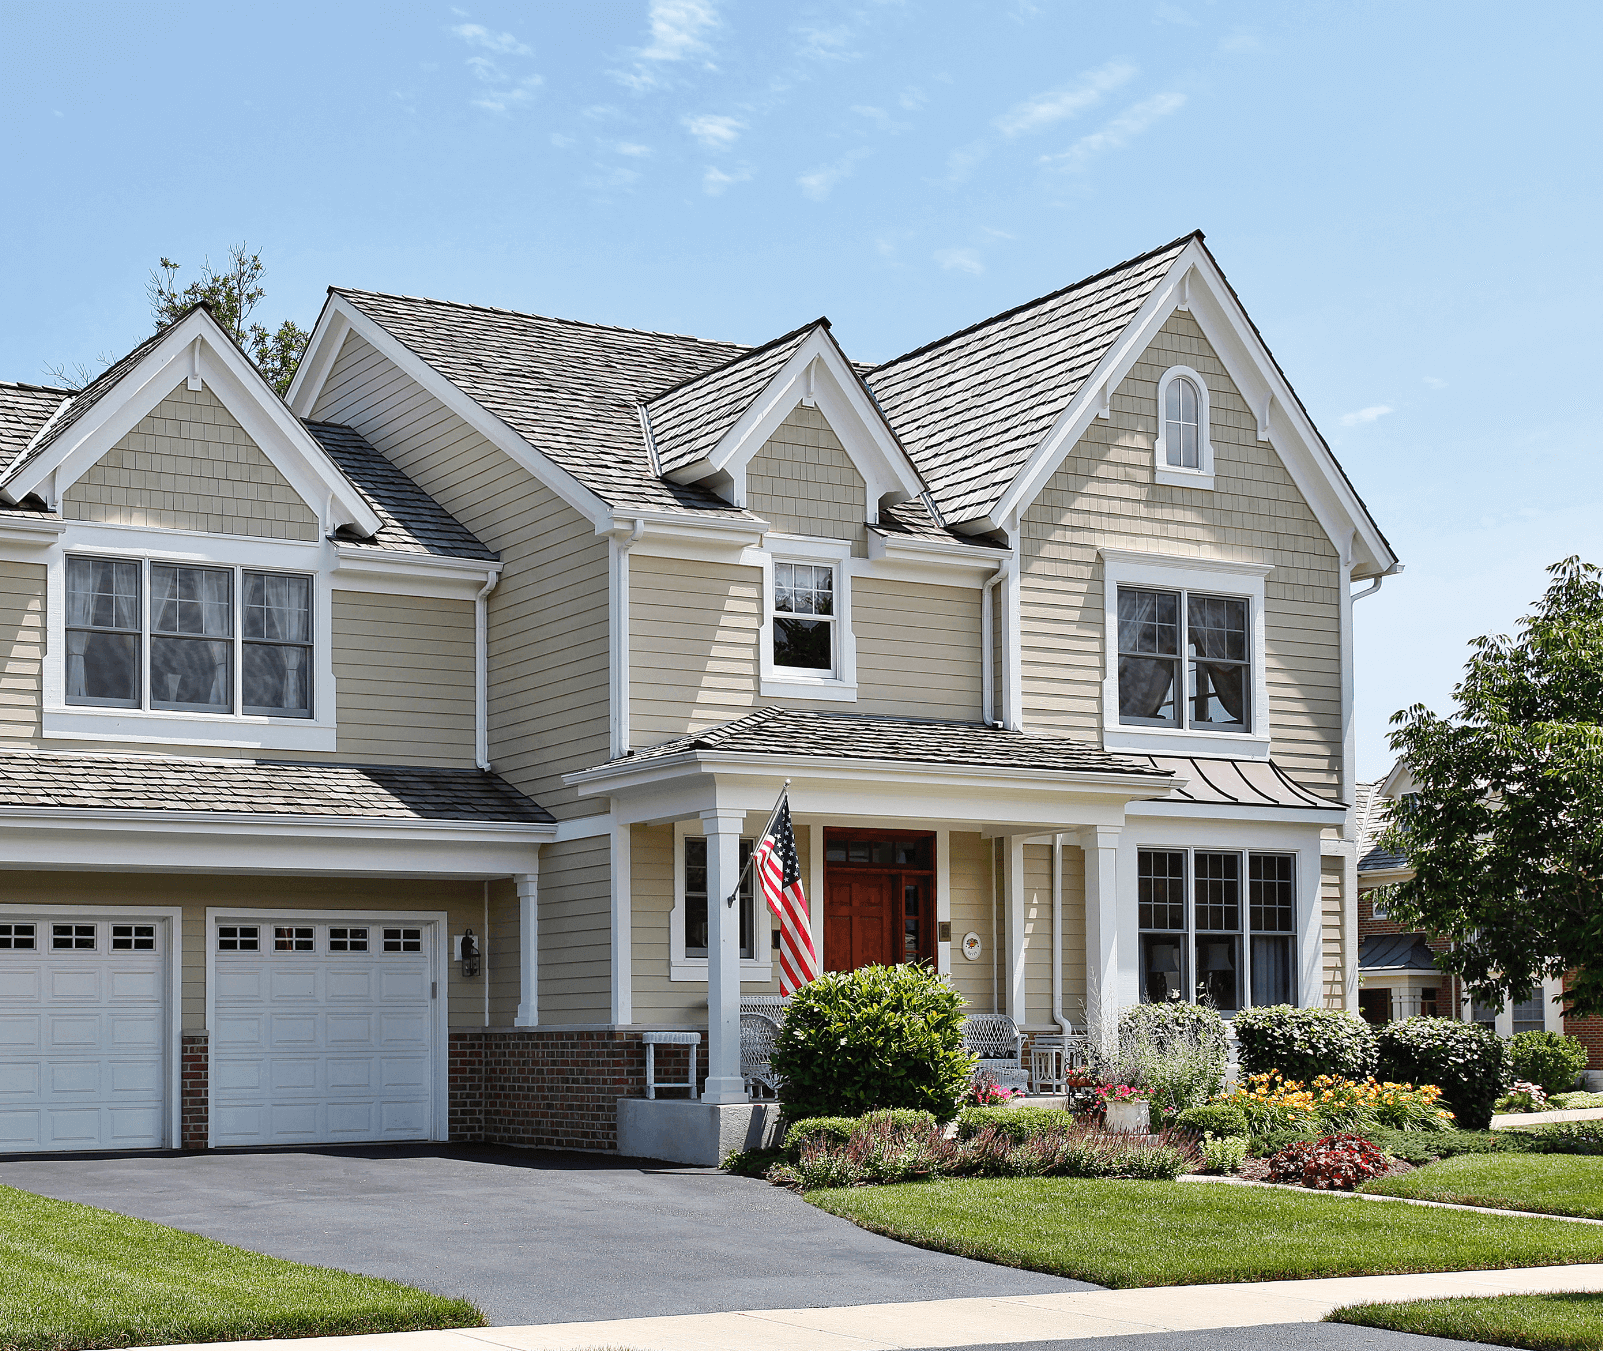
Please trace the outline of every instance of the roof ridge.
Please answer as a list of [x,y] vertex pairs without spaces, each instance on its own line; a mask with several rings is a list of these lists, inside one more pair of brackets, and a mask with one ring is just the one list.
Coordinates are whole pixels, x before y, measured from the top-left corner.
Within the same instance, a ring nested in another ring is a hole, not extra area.
[[572,326],[653,337],[675,338],[712,345],[742,348],[742,353],[752,350],[745,345],[728,340],[702,338],[694,335],[573,319],[469,302],[446,300],[403,293],[380,292],[331,285],[327,288],[329,293],[347,296],[367,296],[504,315]]
[[761,355],[786,342],[821,326],[827,331],[832,327],[826,315],[821,317],[757,346],[745,349],[734,356],[702,372],[689,376],[643,401],[647,408],[670,395],[698,382],[725,371],[742,362]]
[[916,357],[1034,307],[1054,300],[1146,261],[1193,239],[1200,241],[1204,238],[1202,230],[1194,230],[1175,239],[1049,293],[1024,302],[971,324],[879,364],[870,373],[877,374],[892,366]]
[[35,384],[28,382],[0,380],[0,388],[18,389],[36,392],[56,394],[64,396],[71,396],[75,392],[70,389]]

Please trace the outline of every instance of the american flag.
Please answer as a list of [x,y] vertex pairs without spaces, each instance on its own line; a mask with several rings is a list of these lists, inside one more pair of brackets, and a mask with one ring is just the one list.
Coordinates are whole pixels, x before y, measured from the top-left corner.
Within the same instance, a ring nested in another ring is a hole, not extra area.
[[816,978],[819,972],[811,934],[809,909],[803,886],[787,796],[782,797],[767,831],[756,847],[752,860],[766,904],[781,923],[780,951],[781,995],[789,997],[799,986]]

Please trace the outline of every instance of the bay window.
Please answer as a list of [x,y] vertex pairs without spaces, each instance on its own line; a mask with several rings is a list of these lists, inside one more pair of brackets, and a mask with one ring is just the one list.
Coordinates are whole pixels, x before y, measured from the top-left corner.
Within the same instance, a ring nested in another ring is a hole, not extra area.
[[66,571],[66,704],[83,706],[295,718],[311,718],[312,579],[308,576],[234,567],[117,560],[87,556],[69,556]]

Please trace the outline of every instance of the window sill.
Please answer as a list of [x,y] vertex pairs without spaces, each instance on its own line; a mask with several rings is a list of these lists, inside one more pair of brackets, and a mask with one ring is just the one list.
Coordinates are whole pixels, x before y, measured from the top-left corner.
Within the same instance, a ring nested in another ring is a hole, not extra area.
[[44,709],[42,721],[43,737],[73,740],[100,740],[159,745],[209,746],[269,750],[336,751],[337,729],[332,725],[301,719],[273,719],[265,718],[66,706]]
[[[670,961],[670,980],[677,982],[694,982],[704,984],[708,981],[708,958],[682,958]],[[774,976],[772,963],[742,958],[740,964],[741,983],[770,983]]]
[[815,678],[765,673],[760,680],[760,692],[763,697],[797,698],[849,702],[856,702],[858,692],[856,684],[830,678]]
[[1104,728],[1103,747],[1107,750],[1122,750],[1154,755],[1195,755],[1246,759],[1267,760],[1270,755],[1269,738],[1250,734],[1122,725]]
[[1157,467],[1155,471],[1155,482],[1162,485],[1208,490],[1213,490],[1215,475],[1211,472],[1164,467]]

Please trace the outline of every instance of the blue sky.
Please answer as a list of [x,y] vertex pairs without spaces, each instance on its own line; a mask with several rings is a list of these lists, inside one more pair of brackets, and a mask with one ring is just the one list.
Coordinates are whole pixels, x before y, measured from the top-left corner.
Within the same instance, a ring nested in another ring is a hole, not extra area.
[[123,351],[149,331],[144,280],[161,254],[191,265],[245,237],[265,253],[271,291],[259,317],[311,322],[331,282],[755,343],[825,313],[854,358],[880,360],[1199,227],[1408,568],[1358,607],[1360,773],[1384,772],[1386,717],[1417,699],[1443,708],[1471,636],[1507,629],[1543,585],[1543,565],[1574,552],[1601,562],[1598,402],[1600,13],[1595,5],[1122,3],[682,0],[595,0],[581,4],[76,3],[5,0],[0,9],[0,101],[12,193],[0,225],[0,378],[40,380],[46,366]]

